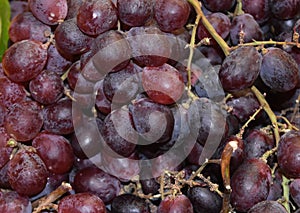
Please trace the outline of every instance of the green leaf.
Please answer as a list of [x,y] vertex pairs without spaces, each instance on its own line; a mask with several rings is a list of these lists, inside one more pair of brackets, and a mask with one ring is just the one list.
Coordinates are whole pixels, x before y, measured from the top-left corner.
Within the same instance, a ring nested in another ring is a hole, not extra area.
[[0,0],[0,61],[2,61],[2,58],[3,54],[7,48],[9,37],[8,33],[10,22],[10,7],[9,0]]

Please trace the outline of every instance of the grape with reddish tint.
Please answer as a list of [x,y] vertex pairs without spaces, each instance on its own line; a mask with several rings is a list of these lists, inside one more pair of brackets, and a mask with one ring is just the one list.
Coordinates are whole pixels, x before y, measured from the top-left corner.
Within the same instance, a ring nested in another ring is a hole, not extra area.
[[155,102],[161,104],[172,104],[179,100],[183,94],[184,88],[183,78],[179,71],[173,67],[167,64],[163,64],[162,66],[156,67],[145,67],[142,72],[142,84],[145,91],[150,98]]
[[25,12],[16,16],[11,22],[9,29],[9,36],[12,42],[16,42],[29,39],[38,41],[42,42],[46,42],[47,40],[46,33],[50,33],[51,32],[51,28],[38,20],[29,12]]
[[267,200],[271,200],[276,201],[281,198],[282,198],[283,189],[282,186],[282,175],[279,170],[280,169],[276,169],[273,175],[273,179],[271,184],[269,194],[267,198]]
[[78,10],[77,17],[77,24],[81,31],[82,30],[86,34],[94,36],[109,30],[116,26],[117,24],[118,17],[117,16],[117,10],[114,5],[110,0],[91,0],[87,1],[83,1],[81,5]]
[[15,191],[11,191],[3,192],[1,190],[0,195],[0,212],[12,213],[30,213],[32,212],[32,208],[31,203],[28,198],[27,196],[22,196],[16,192]]
[[167,62],[171,54],[171,48],[170,44],[168,40],[165,36],[166,36],[161,30],[153,26],[147,27],[136,27],[132,28],[128,31],[127,38],[131,48],[132,48],[132,56],[138,65],[143,66],[160,66]]
[[288,213],[286,209],[280,203],[276,201],[263,201],[258,203],[250,209],[247,213],[280,213]]
[[251,92],[244,92],[246,93],[242,93],[235,95],[229,99],[228,100],[226,103],[228,106],[232,108],[231,114],[232,114],[238,118],[240,122],[246,122],[250,117],[250,116],[254,114],[256,110],[260,107],[260,105],[257,99],[253,93]]
[[132,63],[130,63],[123,69],[119,71],[115,72],[108,73],[105,77],[103,81],[103,89],[104,93],[108,100],[112,102],[114,104],[125,104],[134,99],[139,89],[139,79],[137,67]]
[[254,129],[256,130],[250,130],[250,131],[244,141],[245,147],[245,157],[246,159],[255,158],[260,158],[265,152],[274,148],[274,140],[268,135],[264,132],[259,130]]
[[83,169],[82,169],[77,172],[74,179],[73,186],[76,192],[77,193],[84,192],[88,192],[92,193],[96,195],[102,199],[104,203],[109,203],[119,194],[120,190],[120,183],[118,179],[106,173],[100,169],[95,167],[88,167]]
[[89,51],[81,55],[80,60],[81,73],[85,79],[92,82],[96,82],[100,81],[104,79],[105,73],[102,73],[96,68],[94,63],[92,59],[93,55],[94,54],[92,50]]
[[133,27],[142,26],[151,18],[153,9],[153,5],[154,1],[152,0],[117,0],[117,5],[118,15],[121,22],[129,26]]
[[187,195],[191,202],[193,206],[195,212],[200,213],[211,213],[220,212],[222,208],[222,199],[219,195],[214,192],[212,192],[209,188],[205,187],[195,186],[197,187],[193,187],[189,188]]
[[74,156],[72,148],[68,140],[62,136],[48,133],[41,133],[32,141],[32,145],[36,150],[38,154],[41,158],[45,164],[48,170],[52,173],[58,174],[62,174],[68,172],[71,168],[73,164],[74,160]]
[[297,205],[299,208],[300,206],[300,179],[296,179],[292,181],[289,186],[290,194],[293,200]]
[[252,86],[257,77],[258,77],[262,61],[262,57],[258,52],[255,47],[248,46],[244,46],[237,49],[231,52],[224,60],[219,72],[219,77],[222,84],[224,90],[229,92],[233,92],[245,89]]
[[48,25],[55,25],[62,22],[66,18],[68,10],[67,0],[46,1],[42,0],[29,0],[28,3],[29,3],[29,7],[34,16],[42,22]]
[[55,44],[57,49],[62,56],[70,60],[73,60],[75,56],[76,56],[88,51],[90,47],[89,48],[91,41],[94,39],[84,34],[78,27],[75,19],[69,19],[58,25],[54,33],[55,39]]
[[2,63],[3,68],[5,73],[9,79],[15,82],[26,82],[32,79],[40,73],[43,69],[46,63],[47,59],[47,49],[43,46],[41,42],[30,40],[24,40],[13,44],[9,49],[7,49],[3,56]]
[[83,213],[87,212],[92,213],[106,213],[105,205],[101,199],[97,196],[90,193],[79,193],[75,194],[69,195],[60,200],[58,206],[58,213],[63,213],[78,212]]
[[[216,13],[212,13],[207,15],[206,17],[207,19],[211,24],[219,35],[224,39],[229,35],[230,29],[230,24],[231,26],[230,19],[225,14],[218,12]],[[217,43],[212,37],[205,27],[201,22],[198,26],[197,35],[200,41],[201,40],[205,38],[209,38],[210,40],[210,44],[216,45]]]
[[298,65],[293,58],[293,57],[281,49],[275,47],[267,48],[267,53],[263,55],[262,63],[260,72],[260,76],[262,80],[272,91],[279,92],[286,92],[291,90],[295,88],[298,83],[299,79],[294,76],[298,76]]
[[158,25],[161,30],[167,32],[171,32],[179,29],[183,27],[186,23],[189,17],[190,11],[190,7],[189,3],[185,0],[157,0],[154,7],[154,17]]
[[143,199],[134,195],[130,194],[122,194],[124,195],[120,195],[113,199],[113,201],[111,205],[111,208],[112,212],[117,213],[150,213],[150,210],[148,205],[146,201]]
[[6,77],[1,77],[0,80],[0,101],[2,106],[8,108],[15,103],[25,100],[26,96],[26,94],[24,86],[20,84],[16,83],[13,82]]
[[158,206],[157,213],[169,213],[173,212],[188,213],[193,213],[193,207],[191,202],[188,197],[187,197],[184,195],[179,195],[175,197],[171,196],[166,197],[165,199],[161,201],[160,205]]
[[234,208],[238,211],[242,211],[243,212],[247,211],[256,204],[262,201],[266,200],[267,196],[268,196],[272,179],[271,175],[271,171],[268,165],[263,161],[259,159],[250,159],[243,162],[234,173],[231,179],[231,186],[232,190],[231,197],[231,203]]
[[8,179],[8,171],[7,173],[9,163],[6,163],[0,170],[0,187],[3,189],[12,189]]
[[11,106],[7,115],[4,122],[4,126],[8,134],[15,138],[16,140],[21,141],[28,141],[34,138],[38,134],[41,129],[43,125],[43,115],[41,106],[37,102],[33,101],[24,101],[15,104]]
[[281,19],[291,19],[295,17],[299,14],[300,5],[298,0],[271,0],[270,3],[272,13],[276,18]]
[[111,102],[106,96],[104,92],[103,85],[103,81],[104,80],[100,81],[96,84],[96,97],[95,104],[98,110],[102,113],[106,115],[110,113],[111,112],[111,108],[112,104]]
[[93,41],[92,52],[94,56],[92,59],[96,69],[102,74],[106,74],[109,72],[114,72],[122,69],[126,67],[131,57],[131,49],[129,44],[124,35],[116,31],[112,30],[101,34]]
[[12,188],[20,194],[24,195],[31,196],[35,195],[42,191],[46,184],[48,175],[48,172],[45,165],[41,159],[38,154],[30,150],[20,149],[14,156],[10,161],[8,167],[8,179],[10,184]]
[[238,45],[240,42],[240,37],[242,33],[242,40],[244,43],[251,42],[254,40],[258,40],[258,41],[263,39],[263,35],[262,30],[261,30],[259,25],[253,17],[252,15],[246,13],[234,17],[232,21],[230,31],[230,35],[231,41],[233,45]]
[[[174,124],[174,119],[173,115],[171,111],[167,106],[156,103],[146,98],[143,98],[136,101],[130,106],[130,110],[132,114],[134,126],[136,130],[142,138],[138,142],[141,144],[147,144],[155,142],[167,142],[171,138],[173,130]],[[143,137],[146,141],[142,141]]]
[[234,0],[202,0],[203,3],[205,7],[206,8],[211,11],[216,12],[224,12],[228,11],[232,8],[236,1]]
[[298,131],[294,131],[294,130],[284,134],[280,139],[277,154],[278,164],[281,170],[284,175],[290,178],[300,178],[300,161],[299,157],[300,147],[300,132]]
[[9,134],[6,131],[3,127],[0,127],[0,168],[2,168],[10,160],[10,156],[13,150],[11,147],[7,146],[7,144],[10,138]]
[[38,102],[45,105],[51,104],[57,102],[63,94],[64,88],[63,82],[59,75],[56,73],[46,70],[30,81],[29,85],[29,89],[33,98],[34,99]]
[[113,111],[105,118],[101,134],[103,138],[105,145],[109,146],[112,151],[122,156],[127,157],[131,155],[135,149],[136,145],[138,141],[138,134],[134,129],[132,124],[130,112],[127,110],[122,108]]
[[256,21],[260,24],[265,23],[270,17],[270,11],[271,13],[270,7],[269,0],[242,0],[242,6],[245,13],[247,13],[251,14]]
[[44,129],[50,132],[55,134],[59,134],[63,135],[72,133],[74,131],[72,113],[72,101],[68,99],[64,99],[51,105],[46,106],[43,110],[44,120]]
[[58,51],[55,45],[50,45],[48,48],[48,57],[47,62],[45,68],[46,70],[57,73],[59,75],[61,75],[65,73],[72,64],[73,63],[69,61],[62,56]]
[[24,12],[28,12],[29,10],[28,5],[28,1],[23,1],[13,0],[15,1],[10,1],[10,4],[11,20],[18,15]]

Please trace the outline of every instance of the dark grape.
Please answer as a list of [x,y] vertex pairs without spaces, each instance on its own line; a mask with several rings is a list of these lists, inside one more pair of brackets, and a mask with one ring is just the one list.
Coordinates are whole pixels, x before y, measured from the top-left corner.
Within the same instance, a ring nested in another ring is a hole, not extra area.
[[81,72],[84,78],[89,81],[93,82],[97,82],[103,80],[105,75],[104,73],[99,72],[91,58],[93,54],[92,51],[90,51],[88,52],[83,54],[80,58]]
[[134,129],[132,124],[130,112],[128,110],[120,108],[122,109],[117,109],[113,111],[105,118],[102,131],[101,132],[105,145],[109,146],[113,150],[111,151],[116,153],[122,156],[127,157],[131,155],[135,149],[136,145],[138,141],[138,134]]
[[300,179],[295,179],[290,183],[289,187],[290,191],[290,194],[293,200],[297,205],[299,208],[300,206]]
[[[216,13],[212,13],[206,16],[207,19],[211,24],[219,35],[224,39],[229,35],[230,29],[230,24],[231,26],[230,19],[225,14],[218,12]],[[216,45],[217,43],[212,37],[205,27],[201,22],[198,26],[197,35],[200,41],[201,40],[205,38],[209,38],[210,40],[210,44]]]
[[[234,17],[232,21],[230,31],[230,35],[231,41],[233,45],[237,45],[239,44],[241,39],[245,43],[250,42],[253,40],[261,40],[263,39],[263,35],[262,30],[261,30],[259,25],[253,17],[253,16],[247,13],[246,13]],[[242,38],[241,38],[241,34],[243,34]]]
[[0,211],[4,213],[4,212],[9,213],[31,213],[32,211],[32,206],[27,196],[22,196],[17,193],[18,192],[13,191],[3,192],[1,190],[0,195]]
[[174,125],[174,118],[171,111],[167,106],[156,103],[146,98],[143,98],[136,101],[130,106],[130,110],[132,114],[135,129],[139,134],[145,141],[140,140],[139,142],[142,144],[145,143],[147,144],[157,142],[166,142],[171,139],[172,134]]
[[40,105],[36,102],[34,101],[24,101],[15,104],[11,106],[7,115],[5,118],[4,126],[9,135],[10,135],[19,141],[28,141],[32,139],[37,136],[43,125],[43,118],[42,109]]
[[139,79],[137,67],[132,63],[130,63],[123,69],[119,71],[115,72],[108,73],[105,77],[103,81],[103,89],[104,93],[108,100],[114,104],[123,104],[127,103],[133,99],[134,99],[139,89]]
[[56,174],[62,174],[68,172],[71,168],[73,164],[74,160],[74,156],[72,148],[68,140],[62,136],[48,133],[41,133],[37,136],[36,136],[32,142],[32,145],[36,150],[38,154],[41,158],[50,172]]
[[0,187],[3,189],[12,189],[8,179],[8,167],[9,163],[6,163],[0,170]]
[[147,179],[141,179],[140,181],[143,193],[146,195],[149,194],[156,194],[158,191],[160,187],[159,183],[154,179],[156,178],[151,178]]
[[272,13],[276,18],[283,19],[291,19],[295,17],[299,14],[300,5],[298,0],[270,0],[270,4]]
[[0,168],[4,167],[10,159],[10,155],[11,155],[13,149],[11,147],[7,146],[7,144],[10,138],[9,134],[6,131],[3,127],[0,127],[0,160]]
[[8,168],[8,178],[12,188],[20,194],[24,195],[31,196],[35,195],[42,191],[46,184],[48,175],[48,172],[45,165],[41,159],[34,151],[22,149],[17,152],[9,163]]
[[129,26],[135,27],[139,26],[143,26],[152,16],[153,9],[153,5],[154,1],[152,0],[117,0],[117,3],[118,15],[121,22]]
[[260,202],[266,200],[269,193],[272,178],[271,175],[271,171],[268,165],[263,161],[259,159],[250,159],[243,162],[234,173],[231,179],[231,186],[232,190],[231,197],[231,203],[234,208],[238,211],[244,212],[250,209],[251,207]]
[[234,0],[202,0],[203,3],[206,8],[211,11],[216,12],[224,12],[228,11],[232,8],[236,1]]
[[97,196],[89,193],[76,193],[78,194],[69,195],[60,200],[60,201],[58,205],[58,213],[65,213],[76,212],[85,213],[89,212],[90,213],[106,213],[105,205],[101,199]]
[[185,0],[157,0],[154,7],[154,17],[157,22],[158,25],[161,30],[167,32],[171,32],[179,29],[183,27],[186,23],[189,17],[190,11],[190,7],[189,3]]
[[47,37],[46,36],[47,33],[51,33],[51,28],[38,20],[29,12],[25,12],[16,16],[11,22],[9,29],[9,38],[10,38],[12,42],[16,42],[29,39],[39,41],[43,43],[47,41]]
[[174,213],[178,212],[183,213],[193,213],[193,207],[191,202],[188,197],[187,197],[184,195],[179,195],[175,197],[171,196],[166,197],[165,199],[161,201],[160,205],[158,206],[157,213]]
[[46,1],[40,0],[30,0],[28,1],[29,7],[34,16],[42,22],[48,25],[55,25],[62,22],[66,18],[68,10],[67,0]]
[[209,188],[205,187],[196,186],[196,187],[189,188],[187,195],[191,202],[193,206],[195,212],[200,213],[211,213],[220,212],[222,208],[222,201],[221,197],[214,192],[212,192]]
[[271,184],[269,194],[267,198],[267,200],[271,200],[276,201],[281,198],[282,198],[283,189],[282,186],[282,175],[279,170],[280,169],[276,169],[273,176],[273,180]]
[[76,18],[78,11],[83,1],[84,0],[67,0],[68,10],[66,19],[69,19]]
[[98,35],[115,27],[117,24],[118,17],[117,16],[117,10],[114,5],[110,0],[91,0],[87,1],[83,1],[81,5],[78,10],[77,17],[77,24],[80,29],[81,30],[85,33],[93,36]]
[[112,104],[110,100],[108,100],[108,99],[104,93],[103,86],[103,81],[104,80],[100,81],[96,84],[97,91],[96,89],[96,97],[95,104],[98,110],[102,113],[106,115],[110,113],[111,111]]
[[275,47],[267,48],[267,53],[263,57],[262,64],[260,72],[260,76],[263,82],[272,90],[276,92],[286,92],[291,90],[295,88],[297,84],[299,79],[294,76],[298,76],[298,65],[292,57],[292,56],[287,53],[281,49]]
[[220,69],[219,76],[224,90],[231,92],[242,90],[252,86],[257,77],[258,77],[262,61],[262,57],[258,52],[255,47],[248,46],[244,46],[237,49],[231,52],[225,59]]
[[27,12],[29,11],[28,2],[29,1],[23,1],[13,0],[15,1],[10,1],[10,8],[11,16],[11,20],[18,15],[22,13]]
[[72,133],[74,131],[72,113],[72,101],[68,99],[64,99],[51,105],[46,106],[43,110],[44,120],[44,129],[52,133],[57,134],[61,134],[63,135]]
[[3,56],[2,63],[4,71],[11,80],[15,82],[26,82],[32,79],[40,73],[43,69],[46,63],[47,59],[47,49],[43,46],[41,42],[30,40],[23,40],[13,44],[10,48],[6,50]]
[[113,213],[150,213],[150,210],[148,205],[146,201],[143,199],[134,195],[130,194],[122,194],[124,195],[120,195],[113,199],[113,201],[111,205],[111,209]]
[[145,67],[142,72],[142,81],[143,87],[148,96],[155,102],[161,104],[172,104],[179,100],[183,94],[184,88],[183,78],[179,71],[173,67],[167,64],[163,64],[162,66],[156,67]]
[[264,23],[269,20],[271,11],[270,8],[269,0],[242,0],[242,7],[245,13],[248,13],[252,15],[256,21],[260,24]]
[[287,213],[287,211],[279,202],[275,201],[262,201],[253,206],[247,213],[280,213]]
[[[167,38],[164,33],[160,31],[157,27],[151,26],[147,27],[133,27],[128,31],[127,38],[132,49],[132,55],[138,65],[143,66],[160,66],[167,62],[168,59],[171,54],[171,47],[169,42]],[[156,48],[159,46],[161,48]]]
[[62,97],[64,90],[64,85],[62,80],[58,74],[57,73],[46,70],[40,73],[40,74],[30,81],[29,85],[29,89],[33,98],[34,99],[38,102],[45,105],[51,104],[56,102]]
[[55,45],[50,45],[48,48],[48,57],[47,62],[45,68],[46,70],[57,73],[59,75],[61,75],[65,73],[72,64],[72,62],[64,58],[58,51]]
[[58,25],[54,33],[55,39],[55,44],[57,49],[62,56],[70,60],[74,60],[74,57],[88,51],[90,49],[90,45],[93,39],[93,38],[86,35],[79,29],[76,23],[76,19],[69,19]]
[[120,190],[120,183],[118,179],[106,173],[100,169],[95,167],[88,167],[78,171],[75,176],[73,186],[76,192],[77,193],[84,192],[88,192],[92,193],[96,195],[102,199],[104,203],[109,203],[119,194]]
[[26,97],[26,94],[24,86],[20,84],[12,82],[6,77],[0,77],[0,101],[2,106],[8,108],[14,104],[18,102],[24,101]]
[[300,161],[299,157],[300,145],[300,132],[298,131],[290,131],[281,136],[279,143],[277,154],[278,164],[281,170],[284,175],[290,178],[300,178]]

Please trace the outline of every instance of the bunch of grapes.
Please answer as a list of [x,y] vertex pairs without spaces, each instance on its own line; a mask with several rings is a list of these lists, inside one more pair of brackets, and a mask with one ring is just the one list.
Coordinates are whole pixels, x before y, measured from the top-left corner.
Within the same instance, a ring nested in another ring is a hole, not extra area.
[[15,213],[49,212],[66,213],[74,212],[83,213],[220,213],[235,212],[239,213],[300,212],[300,118],[299,114],[300,94],[300,0],[80,0],[10,0],[11,19],[8,31],[9,37],[8,47],[4,53],[0,65],[0,212]]

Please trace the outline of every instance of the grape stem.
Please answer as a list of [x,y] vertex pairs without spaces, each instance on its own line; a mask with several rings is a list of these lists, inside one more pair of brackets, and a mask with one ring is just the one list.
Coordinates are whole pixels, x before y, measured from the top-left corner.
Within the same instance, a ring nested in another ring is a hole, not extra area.
[[268,41],[255,41],[247,43],[239,44],[236,46],[230,47],[230,51],[234,50],[242,46],[253,46],[270,45],[274,45],[285,46],[289,45],[291,46],[295,46],[299,48],[300,48],[300,43],[295,42],[283,41],[282,42],[270,40]]
[[290,212],[290,208],[289,195],[289,184],[290,180],[283,175],[282,174],[283,182],[282,180],[283,194],[283,198],[284,198],[282,202],[282,205],[286,208],[287,212]]

